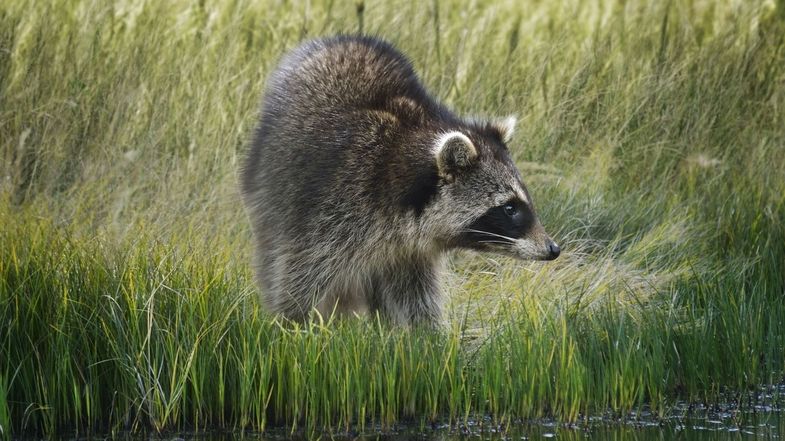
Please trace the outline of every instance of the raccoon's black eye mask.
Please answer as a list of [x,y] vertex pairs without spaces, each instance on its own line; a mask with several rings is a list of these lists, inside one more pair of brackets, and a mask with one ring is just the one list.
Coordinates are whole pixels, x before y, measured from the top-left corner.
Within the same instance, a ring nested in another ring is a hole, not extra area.
[[490,208],[486,213],[472,223],[469,227],[470,233],[468,233],[469,239],[473,241],[495,241],[504,240],[501,236],[508,238],[517,239],[525,236],[531,228],[534,222],[534,216],[528,204],[516,198],[514,198],[502,205]]

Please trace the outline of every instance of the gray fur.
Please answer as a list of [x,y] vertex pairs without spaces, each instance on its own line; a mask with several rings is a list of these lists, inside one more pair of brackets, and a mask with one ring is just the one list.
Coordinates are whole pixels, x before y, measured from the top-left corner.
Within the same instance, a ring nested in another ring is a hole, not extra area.
[[[367,37],[344,36],[310,41],[286,55],[270,76],[262,105],[261,119],[241,172],[241,190],[253,226],[255,255],[255,273],[268,309],[295,320],[305,320],[315,307],[321,314],[361,312],[376,312],[400,324],[439,322],[443,301],[439,281],[446,251],[460,247],[499,252],[522,258],[554,258],[559,251],[541,227],[520,176],[504,143],[513,131],[514,119],[496,119],[485,122],[459,118],[427,94],[406,58],[386,42]],[[522,201],[527,218],[516,218],[515,237],[483,230],[481,226],[508,222],[498,207],[511,198]]]

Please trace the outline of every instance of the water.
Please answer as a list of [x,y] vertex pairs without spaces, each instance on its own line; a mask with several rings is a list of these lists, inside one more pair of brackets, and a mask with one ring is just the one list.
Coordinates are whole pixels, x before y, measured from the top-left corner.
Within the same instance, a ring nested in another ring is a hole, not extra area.
[[[164,435],[120,435],[113,438],[125,441],[260,441],[307,440],[315,439],[349,441],[403,441],[514,440],[620,441],[624,440],[647,441],[681,440],[686,441],[785,440],[785,384],[772,388],[764,388],[745,396],[728,396],[724,403],[705,406],[696,404],[678,403],[671,408],[667,418],[658,418],[645,410],[621,420],[606,416],[596,416],[577,424],[560,424],[552,421],[522,422],[506,427],[495,425],[490,418],[472,420],[467,424],[452,428],[446,425],[421,427],[405,426],[385,430],[369,428],[363,433],[304,433],[281,429],[262,433],[244,432],[185,433]],[[76,436],[55,437],[63,441],[80,441],[92,438]],[[31,437],[20,439],[31,441]],[[107,437],[91,437],[101,439]]]
[[[508,428],[489,427],[481,422],[475,422],[466,427],[452,428],[429,428],[424,431],[405,429],[384,433],[344,434],[335,435],[325,434],[306,435],[283,432],[273,432],[262,434],[222,434],[180,435],[159,438],[163,441],[267,441],[323,439],[369,441],[426,441],[433,440],[446,441],[469,440],[518,440],[619,441],[624,440],[647,441],[675,440],[694,441],[723,441],[757,439],[766,440],[785,439],[785,410],[763,408],[757,411],[741,412],[708,412],[702,417],[673,417],[663,421],[640,419],[636,421],[613,422],[606,419],[596,420],[587,424],[566,426],[548,422],[516,425]],[[139,441],[150,441],[150,438],[135,438]]]

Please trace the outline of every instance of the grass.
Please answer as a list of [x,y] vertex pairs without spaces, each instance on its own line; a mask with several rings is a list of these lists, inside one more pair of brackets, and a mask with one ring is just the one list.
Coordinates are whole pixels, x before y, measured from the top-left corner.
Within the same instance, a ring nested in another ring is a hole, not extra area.
[[[664,414],[676,400],[710,401],[783,380],[785,368],[785,2],[610,2],[384,2],[120,1],[112,3],[11,0],[0,7],[0,434],[195,428],[262,428],[277,425],[315,430],[440,421],[459,422],[484,413],[503,421],[550,416],[569,421],[608,411],[621,415],[644,406]],[[559,260],[547,264],[514,262],[488,255],[456,254],[451,264],[449,323],[441,334],[390,328],[372,319],[321,322],[301,327],[280,324],[260,308],[249,270],[249,228],[236,189],[236,168],[255,120],[264,79],[280,55],[306,37],[359,30],[391,39],[410,56],[431,91],[462,114],[519,115],[520,125],[511,147],[547,229],[565,249]]]

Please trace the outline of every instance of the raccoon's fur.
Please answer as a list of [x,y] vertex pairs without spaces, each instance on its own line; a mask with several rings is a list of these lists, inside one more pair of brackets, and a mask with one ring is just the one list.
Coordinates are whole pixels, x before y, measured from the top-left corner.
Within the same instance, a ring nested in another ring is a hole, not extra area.
[[306,319],[314,308],[325,316],[337,312],[376,312],[399,324],[440,321],[443,299],[439,283],[447,250],[462,248],[497,252],[525,259],[554,259],[560,248],[548,237],[537,218],[531,199],[505,145],[513,130],[514,118],[481,121],[458,117],[427,94],[408,60],[388,43],[369,37],[343,36],[309,41],[285,56],[269,79],[262,105],[261,119],[241,172],[241,188],[254,232],[255,271],[265,303],[270,310],[296,320]]

